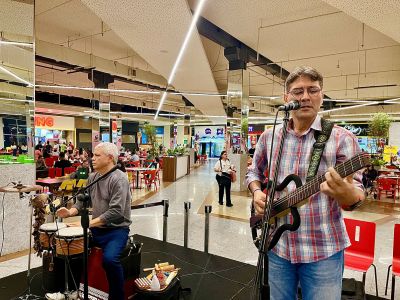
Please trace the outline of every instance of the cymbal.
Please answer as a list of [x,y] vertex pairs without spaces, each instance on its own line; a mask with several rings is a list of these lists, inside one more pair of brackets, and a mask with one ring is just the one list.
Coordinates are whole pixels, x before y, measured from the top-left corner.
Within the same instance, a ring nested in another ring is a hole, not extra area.
[[34,191],[39,191],[43,189],[43,187],[38,185],[18,185],[16,186],[10,186],[0,187],[0,192],[13,193],[28,193]]

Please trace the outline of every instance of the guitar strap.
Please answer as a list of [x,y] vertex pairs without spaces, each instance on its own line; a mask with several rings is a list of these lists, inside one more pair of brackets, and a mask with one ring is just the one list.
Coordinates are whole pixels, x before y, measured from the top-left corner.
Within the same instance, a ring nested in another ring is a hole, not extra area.
[[313,146],[313,149],[309,166],[306,179],[306,182],[310,181],[317,173],[326,143],[328,141],[331,134],[334,123],[331,122],[322,118],[321,119],[321,131],[315,131],[314,137],[316,141]]

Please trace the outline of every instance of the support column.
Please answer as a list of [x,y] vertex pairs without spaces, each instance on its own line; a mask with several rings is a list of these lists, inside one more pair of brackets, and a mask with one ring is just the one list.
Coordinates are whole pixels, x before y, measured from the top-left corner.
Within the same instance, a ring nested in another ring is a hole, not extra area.
[[232,191],[244,191],[247,187],[245,183],[245,175],[247,171],[247,150],[248,128],[249,106],[249,73],[246,69],[246,55],[238,48],[226,48],[224,54],[229,61],[228,82],[228,86],[227,93],[228,97],[227,116],[227,136],[231,138],[227,144],[231,149],[227,149],[231,163],[236,167],[237,173],[237,179],[235,183],[232,183]]
[[[112,135],[112,121],[110,117],[110,92],[100,92],[98,111],[99,109],[99,129],[98,140],[104,142],[108,141],[109,142],[113,142]],[[93,81],[95,88],[99,88],[108,89],[109,84],[115,82],[112,76],[108,74],[94,70],[88,75],[89,80]],[[96,146],[93,144],[93,148]],[[95,143],[97,142],[93,141],[95,145]]]

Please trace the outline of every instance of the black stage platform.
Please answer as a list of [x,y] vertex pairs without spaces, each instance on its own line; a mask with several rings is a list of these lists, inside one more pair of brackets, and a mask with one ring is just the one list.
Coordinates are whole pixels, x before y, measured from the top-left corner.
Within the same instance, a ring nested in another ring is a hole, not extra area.
[[[191,288],[191,293],[184,293],[184,299],[234,299],[247,300],[251,299],[253,280],[256,271],[256,267],[251,265],[191,249],[187,249],[181,246],[175,245],[139,235],[134,235],[135,240],[143,243],[141,263],[141,269],[148,267],[153,267],[156,262],[168,262],[181,269],[180,273],[182,288]],[[5,278],[0,279],[0,299],[12,299],[22,293],[27,289],[26,278],[26,272],[22,272]],[[31,292],[37,295],[44,296],[45,292],[42,286],[42,267],[32,269],[32,277]],[[379,298],[367,295],[367,299],[377,299]],[[140,276],[148,275],[147,272]]]

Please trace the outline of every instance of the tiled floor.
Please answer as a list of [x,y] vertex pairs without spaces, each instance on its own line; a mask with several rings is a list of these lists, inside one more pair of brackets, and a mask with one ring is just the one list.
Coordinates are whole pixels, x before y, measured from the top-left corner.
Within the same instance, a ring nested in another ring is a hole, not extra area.
[[[193,170],[190,175],[183,178],[174,183],[162,184],[161,188],[156,192],[143,189],[135,190],[133,196],[133,203],[137,204],[160,201],[169,198],[168,241],[176,244],[183,245],[184,201],[191,201],[191,207],[189,221],[189,247],[200,250],[204,249],[204,205],[212,205],[212,212],[210,218],[210,231],[209,252],[218,255],[256,265],[258,255],[257,250],[253,244],[248,224],[250,200],[246,192],[232,193],[233,207],[220,206],[217,201],[217,186],[212,168],[215,162],[212,161]],[[400,200],[396,199],[397,204],[391,199],[378,201],[367,201],[359,210],[352,212],[344,212],[345,217],[373,221],[377,223],[375,264],[377,268],[378,276],[379,296],[384,297],[384,293],[387,267],[391,263],[394,223],[400,223]],[[131,233],[137,233],[162,240],[162,207],[152,207],[132,211],[132,220]],[[27,255],[21,257],[4,261],[4,258],[0,258],[0,278],[27,269]],[[367,275],[366,285],[367,293],[375,294],[373,271],[372,268]],[[345,270],[344,277],[352,277],[361,280],[362,274]],[[33,257],[32,265],[38,267],[41,263],[40,259]],[[400,299],[400,280],[397,279],[398,286],[395,299]]]

